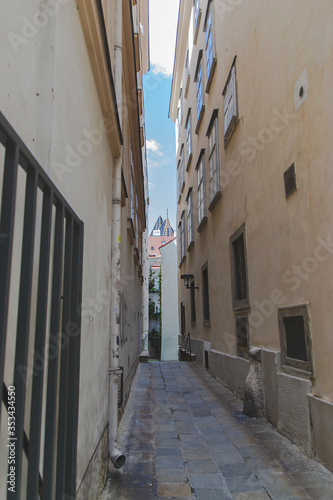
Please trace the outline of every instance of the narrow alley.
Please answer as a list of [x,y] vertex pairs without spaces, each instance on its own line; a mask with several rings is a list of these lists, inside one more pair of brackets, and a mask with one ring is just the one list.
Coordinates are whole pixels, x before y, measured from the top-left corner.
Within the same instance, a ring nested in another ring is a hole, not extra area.
[[242,402],[213,378],[201,367],[195,363],[179,362],[162,363],[154,362],[139,365],[133,384],[128,403],[120,426],[121,444],[127,458],[124,468],[112,472],[101,500],[142,500],[179,498],[183,499],[214,500],[226,499],[241,500],[283,500],[300,499],[331,500],[333,496],[333,474],[318,462],[307,457],[294,445],[267,422],[245,417],[242,412]]

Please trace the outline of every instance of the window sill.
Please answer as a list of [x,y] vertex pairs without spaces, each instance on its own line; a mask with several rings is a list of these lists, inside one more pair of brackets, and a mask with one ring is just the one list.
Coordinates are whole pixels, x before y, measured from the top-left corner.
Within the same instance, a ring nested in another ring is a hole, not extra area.
[[250,309],[249,299],[245,299],[241,301],[234,301],[233,304],[233,311],[237,312],[242,311],[246,312],[245,311]]
[[205,93],[209,93],[213,78],[215,71],[215,70],[217,63],[217,58],[215,57],[212,62],[212,64],[210,72],[206,86]]
[[310,371],[295,367],[287,364],[283,364],[282,366],[284,373],[288,374],[289,375],[310,380],[313,378],[313,373]]
[[198,136],[199,131],[203,116],[205,109],[205,105],[203,104],[201,108],[200,113],[198,118],[196,127],[195,132]]
[[200,234],[202,230],[206,224],[208,220],[208,217],[206,216],[204,216],[201,221],[197,229],[197,230]]
[[211,325],[210,320],[203,320],[203,326],[210,327]]
[[209,211],[212,212],[216,206],[219,200],[222,196],[222,191],[220,190],[216,192],[208,208]]
[[188,252],[190,252],[194,245],[194,241],[192,240],[188,246],[187,249]]

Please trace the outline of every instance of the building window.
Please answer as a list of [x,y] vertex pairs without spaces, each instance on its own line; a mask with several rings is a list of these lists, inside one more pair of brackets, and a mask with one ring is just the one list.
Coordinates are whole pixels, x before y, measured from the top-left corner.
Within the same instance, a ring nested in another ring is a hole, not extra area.
[[185,75],[186,79],[185,86],[185,93],[184,91],[185,98],[187,98],[189,89],[190,81],[190,75],[189,56],[189,51],[188,49],[186,53],[185,66]]
[[186,331],[185,314],[185,307],[184,302],[181,302],[180,306],[180,310],[181,326],[181,335],[185,335]]
[[236,326],[236,334],[237,350],[237,354],[243,356],[247,355],[249,350],[248,327],[248,318],[246,312],[235,316]]
[[192,148],[191,127],[191,109],[189,109],[189,110],[186,123],[186,171],[188,171],[192,157]]
[[187,237],[188,249],[189,251],[192,247],[194,243],[193,226],[193,195],[192,188],[190,188],[187,197]]
[[190,293],[191,309],[191,326],[195,326],[196,324],[196,314],[195,295],[195,288],[194,281],[195,280],[191,281]]
[[207,219],[206,212],[206,206],[205,183],[205,159],[204,150],[202,150],[200,156],[197,166],[198,193],[198,231],[200,232],[203,226]]
[[177,112],[177,126],[178,138],[179,138],[182,120],[183,118],[183,91],[181,87],[179,96]]
[[199,53],[197,66],[195,75],[196,89],[197,111],[197,124],[195,132],[198,133],[202,119],[203,113],[205,108],[204,103],[203,79],[202,62],[202,55],[203,51],[200,49]]
[[308,304],[278,309],[278,315],[281,350],[282,364],[291,367],[313,374],[312,351],[312,344],[310,324],[310,312]]
[[212,211],[221,195],[220,180],[219,153],[219,144],[218,123],[217,110],[214,111],[208,131],[209,153],[209,167],[210,189],[210,203],[209,210]]
[[203,309],[203,321],[206,326],[210,325],[210,315],[209,296],[209,292],[208,271],[208,265],[207,263],[203,266],[202,271],[202,287]]
[[206,59],[207,79],[206,92],[209,92],[213,76],[217,61],[216,56],[215,49],[214,34],[213,13],[213,9],[212,0],[208,4],[205,26],[206,38]]
[[245,241],[245,224],[243,224],[230,239],[231,245],[232,282],[233,288],[233,304],[234,308],[243,307],[249,305],[248,289],[247,268],[246,250]]
[[234,130],[238,120],[237,90],[236,85],[236,75],[235,62],[234,62],[231,69],[228,77],[227,82],[223,91],[223,102],[224,124],[224,142],[226,146]]
[[201,13],[200,4],[199,0],[194,0],[194,42],[192,43],[196,44],[197,39],[198,35],[201,17]]
[[185,211],[183,211],[181,217],[178,227],[179,237],[179,265],[180,263],[180,266],[185,258]]
[[180,158],[178,162],[177,172],[178,178],[178,203],[179,203],[181,196],[183,190],[185,185],[185,179],[184,158],[184,145],[182,145],[180,153]]
[[132,220],[133,224],[134,224],[135,209],[134,206],[134,184],[133,165],[133,158],[132,145],[130,145],[130,216]]

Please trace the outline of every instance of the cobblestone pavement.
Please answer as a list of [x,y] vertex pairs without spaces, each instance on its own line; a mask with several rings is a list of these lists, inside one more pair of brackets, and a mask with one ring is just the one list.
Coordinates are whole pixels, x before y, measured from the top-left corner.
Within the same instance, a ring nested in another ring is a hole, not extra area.
[[333,500],[333,474],[317,462],[306,457],[295,445],[278,433],[274,427],[267,422],[245,417],[242,413],[242,402],[210,376],[204,369],[194,363],[181,362],[163,363],[139,364],[120,429],[121,436],[120,443],[127,460],[122,470],[113,471],[101,500],[121,500],[182,499],[215,500],[225,499],[242,500],[285,500],[298,499]]

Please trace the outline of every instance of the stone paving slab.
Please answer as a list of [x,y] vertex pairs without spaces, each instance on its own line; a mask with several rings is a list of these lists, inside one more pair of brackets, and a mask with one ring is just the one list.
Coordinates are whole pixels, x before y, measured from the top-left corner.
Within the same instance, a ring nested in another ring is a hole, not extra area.
[[165,500],[170,499],[224,500],[298,500],[302,499],[333,500],[333,474],[319,463],[306,457],[301,451],[266,421],[248,418],[243,415],[241,401],[209,375],[207,371],[194,363],[183,362],[161,363],[156,362],[140,364],[134,380],[130,396],[120,427],[120,446],[127,458],[125,466],[117,471],[110,465],[109,480],[100,500]]

